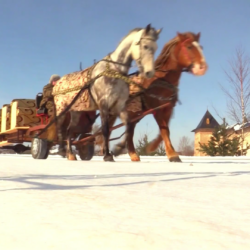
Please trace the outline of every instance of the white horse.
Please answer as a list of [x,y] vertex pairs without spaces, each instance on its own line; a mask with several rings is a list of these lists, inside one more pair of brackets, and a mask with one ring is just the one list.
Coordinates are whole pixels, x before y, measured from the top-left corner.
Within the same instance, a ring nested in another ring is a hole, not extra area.
[[[118,115],[126,127],[126,136],[130,124],[125,106],[126,102],[129,97],[129,85],[131,82],[127,76],[130,66],[134,59],[140,72],[145,78],[151,78],[155,74],[154,55],[157,49],[157,42],[161,29],[156,30],[149,25],[144,28],[137,28],[130,31],[127,36],[122,39],[115,51],[111,53],[106,57],[98,62],[92,67],[87,70],[73,73],[62,77],[55,85],[53,92],[57,116],[69,105],[78,92],[71,86],[76,86],[75,81],[81,81],[85,76],[85,81],[96,77],[102,75],[91,84],[88,90],[91,97],[91,104],[87,107],[83,105],[86,97],[80,96],[73,106],[70,109],[71,120],[67,130],[67,147],[68,159],[72,160],[76,160],[71,147],[71,132],[78,124],[80,116],[83,111],[100,110],[100,114],[102,126],[102,132],[104,139],[104,161],[114,161],[112,156],[109,151],[109,118],[115,119]],[[62,126],[66,116],[64,113],[58,120],[57,131],[58,129],[59,151],[64,154],[66,153],[64,148],[63,141]],[[64,93],[66,88],[71,88],[69,92]]]

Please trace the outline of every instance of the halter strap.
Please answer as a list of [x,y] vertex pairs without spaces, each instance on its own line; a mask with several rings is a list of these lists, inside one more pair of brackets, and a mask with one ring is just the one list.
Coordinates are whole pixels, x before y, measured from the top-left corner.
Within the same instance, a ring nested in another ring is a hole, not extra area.
[[186,57],[190,62],[189,66],[187,68],[183,69],[183,72],[189,72],[193,66],[193,63],[192,59],[189,54],[185,45],[185,43],[191,40],[191,38],[189,38],[185,40],[181,43],[181,50],[179,51],[183,50],[183,52]]

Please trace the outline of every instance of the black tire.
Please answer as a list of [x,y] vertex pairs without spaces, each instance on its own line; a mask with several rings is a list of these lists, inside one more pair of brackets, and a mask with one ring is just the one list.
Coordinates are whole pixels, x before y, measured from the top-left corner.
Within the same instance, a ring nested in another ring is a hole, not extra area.
[[[94,143],[95,142],[91,141],[85,144],[78,144],[76,147],[76,148],[81,159],[82,160],[87,161],[91,160],[94,154],[94,150],[95,148]],[[79,138],[79,140],[86,137],[90,136],[92,134],[81,134]]]
[[47,158],[49,154],[49,149],[47,140],[36,138],[35,137],[32,141],[31,148],[31,153],[33,158],[36,159],[47,159]]
[[94,154],[94,144],[92,143],[87,143],[89,144],[80,145],[77,147],[78,153],[81,159],[82,160],[87,161],[91,160]]

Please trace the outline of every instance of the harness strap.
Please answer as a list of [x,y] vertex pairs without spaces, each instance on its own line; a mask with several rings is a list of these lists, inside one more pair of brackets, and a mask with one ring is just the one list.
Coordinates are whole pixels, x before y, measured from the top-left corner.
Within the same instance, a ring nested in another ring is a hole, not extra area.
[[[98,62],[97,62],[88,70],[87,77],[88,80],[84,86],[78,86],[68,89],[56,92],[52,92],[53,97],[54,96],[68,93],[70,92],[79,90],[79,91],[68,106],[57,116],[55,116],[53,120],[44,128],[37,134],[32,138],[36,138],[46,131],[52,124],[56,122],[57,124],[58,118],[59,118],[69,111],[70,109],[84,91],[89,88],[92,83],[99,78],[103,76],[104,76],[116,79],[120,79],[124,81],[129,84],[133,84],[136,85],[144,91],[146,89],[141,86],[132,80],[127,76],[123,75],[120,73],[114,70],[110,69],[108,61],[106,65],[106,70],[100,73],[96,76],[93,78],[91,78],[91,74]],[[108,59],[110,58],[109,54],[106,58]]]
[[[106,68],[105,71],[104,71],[100,73],[95,77],[96,79],[101,77],[104,76],[116,79],[120,79],[126,82],[126,83],[135,85],[143,90],[147,90],[141,86],[134,81],[129,77],[126,75],[124,75],[117,71],[112,69],[110,69],[109,62],[109,60],[107,60]],[[83,89],[82,88],[82,86],[75,86],[75,87],[67,89],[52,93],[53,96],[60,95]],[[88,81],[87,82],[84,86],[89,86],[94,81],[91,81],[91,75],[97,63],[96,63],[89,69],[87,73],[87,77]],[[106,57],[109,58],[109,55]]]

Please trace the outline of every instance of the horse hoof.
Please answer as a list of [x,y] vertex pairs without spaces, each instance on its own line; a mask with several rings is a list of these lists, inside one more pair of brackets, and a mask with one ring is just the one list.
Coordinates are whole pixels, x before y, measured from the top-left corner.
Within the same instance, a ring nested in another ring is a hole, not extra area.
[[131,161],[140,161],[140,157],[136,154],[132,154],[130,155]]
[[76,161],[77,159],[75,155],[73,154],[68,154],[68,160],[71,160]]
[[103,160],[104,158],[104,161],[114,162],[113,156],[111,155],[107,155],[105,156],[104,156]]
[[169,160],[171,162],[182,162],[180,158],[178,157],[180,156],[172,156],[174,157],[170,157]]
[[131,158],[131,161],[138,162],[140,161],[140,158]]

